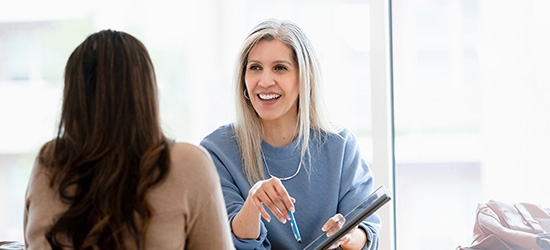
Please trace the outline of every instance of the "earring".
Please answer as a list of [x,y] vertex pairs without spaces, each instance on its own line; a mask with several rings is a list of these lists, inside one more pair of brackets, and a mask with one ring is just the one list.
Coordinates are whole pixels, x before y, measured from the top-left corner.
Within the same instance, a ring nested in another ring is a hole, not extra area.
[[245,99],[250,100],[250,98],[246,89],[245,88],[243,94],[245,98]]

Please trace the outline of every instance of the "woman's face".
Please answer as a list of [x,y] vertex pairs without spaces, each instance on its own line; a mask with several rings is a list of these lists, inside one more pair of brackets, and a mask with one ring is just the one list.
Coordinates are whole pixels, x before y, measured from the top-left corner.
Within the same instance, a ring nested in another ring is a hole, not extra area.
[[251,103],[258,114],[263,121],[271,121],[281,123],[288,121],[295,122],[297,111],[297,103],[299,92],[299,69],[297,64],[293,58],[293,51],[286,45],[278,40],[261,40],[253,47],[248,56],[245,74],[245,83]]

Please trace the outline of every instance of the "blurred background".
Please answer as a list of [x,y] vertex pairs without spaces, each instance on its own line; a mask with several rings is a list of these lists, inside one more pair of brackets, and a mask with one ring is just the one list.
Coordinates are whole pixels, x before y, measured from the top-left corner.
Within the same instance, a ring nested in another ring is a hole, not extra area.
[[[0,15],[0,240],[23,240],[24,194],[34,158],[41,145],[55,136],[61,99],[64,66],[69,55],[88,35],[102,29],[113,29],[128,32],[142,41],[148,48],[155,66],[160,90],[161,119],[167,135],[177,140],[195,143],[219,126],[232,121],[234,113],[232,79],[237,52],[248,31],[261,20],[270,17],[292,20],[304,29],[319,55],[322,64],[326,102],[333,120],[351,129],[358,137],[363,157],[372,164],[372,149],[378,145],[372,140],[372,125],[378,121],[372,117],[373,84],[392,84],[394,166],[370,166],[377,170],[392,170],[395,215],[383,225],[395,235],[392,245],[398,249],[451,249],[470,243],[477,204],[492,199],[511,202],[524,201],[550,206],[550,199],[542,191],[548,188],[546,175],[547,155],[550,150],[550,26],[550,1],[542,0],[356,0],[250,1],[246,0],[160,1],[53,1],[21,0],[1,5]],[[380,38],[370,36],[372,27],[391,24],[392,83],[371,81],[371,40]],[[391,10],[391,19],[385,23],[371,22],[371,13]],[[372,9],[373,2],[386,1],[391,9]],[[391,249],[387,243],[380,249]]]

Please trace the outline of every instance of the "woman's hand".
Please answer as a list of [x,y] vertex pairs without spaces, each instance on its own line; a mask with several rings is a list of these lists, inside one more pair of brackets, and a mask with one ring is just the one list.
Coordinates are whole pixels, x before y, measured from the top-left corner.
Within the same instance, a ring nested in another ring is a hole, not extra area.
[[270,222],[271,218],[264,208],[264,204],[280,222],[285,223],[290,219],[288,212],[288,210],[294,212],[294,205],[295,199],[290,196],[278,178],[273,177],[267,180],[259,181],[250,189],[247,200],[252,202],[263,218]]
[[269,222],[271,218],[264,208],[264,205],[283,223],[290,219],[287,210],[294,212],[294,205],[295,199],[289,196],[286,190],[279,179],[275,178],[270,179],[257,182],[250,190],[248,196],[241,209],[233,219],[231,222],[231,226],[233,233],[237,238],[244,239],[257,239],[260,234],[261,217],[265,218]]
[[[344,216],[340,214],[336,214],[336,215],[332,217],[323,225],[322,230],[326,233],[327,237],[331,236],[341,229],[345,222],[345,218]],[[348,244],[351,240],[351,233],[356,229],[354,229],[348,233],[341,238],[340,237],[339,241],[332,245],[329,249],[335,249],[342,245]]]
[[[363,230],[358,230],[358,227],[355,227],[342,237],[339,241],[332,245],[329,249],[335,249],[339,247],[339,245],[343,249],[361,249],[365,244],[367,239],[366,234]],[[345,218],[342,214],[337,214],[331,218],[323,225],[322,230],[326,232],[327,238],[334,234],[341,229],[345,222]]]

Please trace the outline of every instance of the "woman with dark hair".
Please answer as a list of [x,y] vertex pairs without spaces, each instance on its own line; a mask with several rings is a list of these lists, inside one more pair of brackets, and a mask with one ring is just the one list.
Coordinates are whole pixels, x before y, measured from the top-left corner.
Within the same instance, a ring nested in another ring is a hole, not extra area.
[[65,71],[65,82],[61,115],[57,138],[43,145],[37,157],[26,193],[26,206],[24,223],[26,249],[233,249],[219,178],[209,154],[201,147],[186,143],[175,143],[166,138],[160,126],[155,71],[147,50],[139,40],[125,32],[104,30],[91,35],[75,49],[68,60]]

